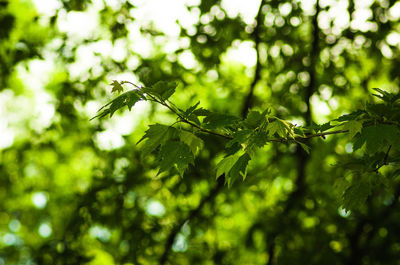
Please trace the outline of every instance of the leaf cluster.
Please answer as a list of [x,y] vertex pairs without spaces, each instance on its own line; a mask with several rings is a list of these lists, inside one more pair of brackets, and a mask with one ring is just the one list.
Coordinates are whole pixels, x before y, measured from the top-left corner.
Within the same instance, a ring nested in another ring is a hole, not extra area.
[[349,210],[361,207],[371,193],[373,185],[367,185],[364,176],[373,173],[377,173],[384,166],[389,165],[390,155],[395,152],[397,156],[400,150],[400,132],[398,120],[400,111],[398,94],[389,93],[380,89],[375,89],[377,97],[383,101],[379,103],[368,103],[364,109],[353,112],[321,125],[315,124],[308,126],[298,126],[271,114],[271,110],[267,109],[262,112],[251,109],[243,120],[235,116],[227,114],[216,113],[200,107],[200,101],[184,110],[177,107],[168,100],[176,90],[177,83],[161,81],[147,87],[139,87],[127,81],[118,82],[114,81],[112,85],[112,92],[122,92],[122,85],[128,83],[135,86],[135,90],[130,90],[120,95],[100,109],[96,117],[100,118],[110,114],[110,118],[117,110],[127,106],[130,111],[135,103],[141,100],[148,100],[162,105],[174,113],[177,117],[177,121],[170,126],[159,124],[151,125],[140,141],[143,158],[155,152],[159,164],[159,173],[175,168],[182,177],[190,164],[194,165],[195,157],[200,151],[204,143],[199,134],[209,134],[224,138],[228,140],[225,145],[225,155],[216,165],[216,179],[224,175],[226,184],[230,186],[239,178],[246,179],[248,164],[259,149],[272,142],[297,144],[310,154],[310,147],[305,143],[311,138],[320,137],[324,139],[328,135],[346,133],[352,142],[354,151],[361,149],[365,150],[365,158],[358,160],[358,166],[349,166],[356,176],[342,191],[342,198],[344,207]]

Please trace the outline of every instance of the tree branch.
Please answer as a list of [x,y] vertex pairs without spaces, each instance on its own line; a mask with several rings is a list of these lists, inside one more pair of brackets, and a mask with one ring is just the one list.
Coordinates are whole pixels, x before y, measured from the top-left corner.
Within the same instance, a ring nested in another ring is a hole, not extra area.
[[262,7],[264,3],[264,0],[261,0],[259,8],[257,13],[256,20],[256,25],[252,34],[254,40],[256,52],[256,64],[254,76],[248,93],[244,102],[241,113],[244,118],[247,114],[249,109],[252,107],[253,103],[253,96],[255,87],[258,82],[261,78],[261,73],[260,50],[260,46],[261,40],[260,33],[260,29],[263,23],[262,18],[263,18],[262,13]]
[[[319,0],[316,0],[316,12],[312,20],[312,36],[313,36],[311,48],[309,55],[311,61],[309,69],[310,79],[310,84],[306,87],[303,100],[307,105],[307,111],[305,115],[306,125],[310,125],[312,122],[312,113],[310,99],[314,92],[317,86],[316,83],[316,65],[319,54],[319,39],[318,16],[320,11]],[[298,162],[298,166],[297,170],[298,174],[296,180],[296,186],[292,193],[290,194],[281,216],[287,216],[289,211],[291,211],[295,204],[301,202],[301,198],[304,196],[306,188],[306,167],[309,160],[309,156],[305,152],[298,144],[297,147],[296,154]],[[272,265],[276,263],[276,245],[275,241],[280,232],[281,231],[276,231],[270,236],[269,245],[267,241],[268,253],[267,265]],[[326,133],[312,134],[304,136],[303,139],[309,139],[315,137],[328,135]],[[343,133],[347,131],[344,130],[339,130],[337,131],[329,132],[329,134]]]
[[217,183],[217,184],[214,188],[210,190],[209,194],[201,200],[198,206],[189,213],[187,217],[180,221],[170,232],[165,243],[164,251],[161,256],[159,262],[160,265],[165,265],[168,260],[168,256],[173,244],[175,239],[177,235],[180,231],[183,225],[198,216],[204,205],[213,200],[219,192],[224,186],[224,182],[221,177]]

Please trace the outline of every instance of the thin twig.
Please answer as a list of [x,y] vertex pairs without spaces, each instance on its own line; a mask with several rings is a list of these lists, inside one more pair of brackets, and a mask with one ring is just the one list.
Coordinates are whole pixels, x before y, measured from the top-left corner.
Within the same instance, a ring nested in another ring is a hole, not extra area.
[[390,145],[386,153],[385,152],[385,156],[382,162],[382,163],[379,164],[378,167],[373,170],[374,172],[378,173],[380,168],[381,168],[386,165],[388,165],[388,160],[387,162],[389,154],[389,153],[391,149],[392,145]]

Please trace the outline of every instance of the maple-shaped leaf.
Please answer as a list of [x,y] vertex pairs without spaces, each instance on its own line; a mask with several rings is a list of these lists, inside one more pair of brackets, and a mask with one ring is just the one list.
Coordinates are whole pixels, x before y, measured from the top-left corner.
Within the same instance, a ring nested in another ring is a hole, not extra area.
[[142,88],[142,91],[149,94],[154,96],[163,101],[167,100],[169,97],[173,95],[177,86],[177,84],[178,83],[174,82],[159,81],[150,87],[148,87]]
[[293,125],[283,120],[278,119],[268,124],[267,129],[266,129],[268,133],[270,136],[274,136],[275,132],[279,137],[286,138],[287,136],[291,136],[294,137],[293,128],[292,130]]
[[130,112],[132,108],[136,103],[137,102],[143,99],[146,99],[135,90],[131,90],[133,91],[128,91],[126,94],[126,98],[125,103],[129,110]]
[[154,124],[156,125],[150,125],[148,130],[146,131],[144,136],[139,140],[138,144],[144,140],[145,140],[142,147],[142,156],[145,156],[149,154],[155,150],[155,149],[161,145],[165,144],[168,140],[176,136],[178,130],[172,127],[159,124]]
[[189,147],[189,146],[182,142],[178,141],[167,141],[162,147],[159,155],[160,161],[158,174],[162,172],[166,171],[175,166],[180,176],[183,176],[184,171],[186,170],[189,164],[194,164],[194,158],[192,152]]
[[200,124],[200,121],[198,117],[194,112],[200,103],[201,102],[197,102],[196,104],[190,107],[184,111],[182,115],[189,120],[196,123],[196,124]]
[[381,99],[387,103],[392,104],[396,102],[400,97],[400,95],[398,92],[397,94],[391,93],[388,92],[378,88],[374,88],[372,89],[379,93],[377,94],[373,94],[373,96],[375,96]]
[[198,137],[192,133],[185,131],[181,130],[179,133],[180,140],[188,146],[189,146],[190,150],[192,151],[193,155],[196,155],[203,145],[203,140]]
[[365,178],[360,179],[360,177],[356,178],[353,182],[345,191],[343,195],[342,200],[343,208],[347,210],[358,210],[365,205],[365,203],[369,195],[371,194],[372,188],[371,181],[370,183],[369,179],[364,176],[361,176]]
[[248,139],[245,147],[245,151],[252,157],[253,157],[257,149],[261,148],[267,144],[268,142],[268,136],[267,132],[258,130],[257,130],[252,133],[251,134]]
[[152,82],[151,72],[150,68],[146,67],[143,67],[137,72],[136,73],[141,81],[145,86],[151,86]]
[[383,103],[377,104],[371,104],[367,102],[366,105],[366,111],[372,116],[378,118],[386,117],[392,113],[392,106],[389,105],[385,103],[384,105]]
[[106,117],[109,113],[111,118],[115,112],[125,106],[127,106],[130,111],[132,107],[136,102],[137,102],[141,100],[147,100],[140,93],[139,91],[135,90],[130,90],[120,95],[108,103],[98,110],[99,114],[92,118],[90,119]]
[[193,110],[192,113],[197,116],[199,117],[203,117],[208,116],[212,114],[212,112],[203,108],[200,108]]
[[397,139],[400,139],[400,131],[398,127],[394,125],[382,124],[378,124],[366,127],[362,129],[361,133],[354,138],[353,150],[356,150],[360,148],[366,143],[366,151],[370,154],[374,154],[382,150],[382,148],[386,149],[388,145],[392,145],[396,149],[400,150],[400,141]]
[[188,108],[184,111],[184,115],[187,116],[191,114],[192,114],[193,111],[197,109],[197,108],[200,103],[200,102],[199,100],[196,104]]
[[235,125],[240,119],[238,117],[226,114],[223,114],[208,112],[206,117],[205,117],[203,121],[206,128],[213,129],[231,126]]
[[230,155],[222,159],[217,165],[216,178],[218,178],[224,174],[226,175],[224,176],[229,176],[229,172],[232,168],[239,158],[240,157],[236,154],[232,154],[234,155]]
[[355,120],[351,120],[343,124],[343,126],[344,130],[348,130],[349,132],[349,137],[352,138],[358,133],[361,133],[363,126],[362,122]]
[[229,147],[233,146],[236,142],[237,143],[240,145],[241,145],[247,142],[248,138],[252,133],[252,130],[246,129],[245,130],[241,130],[237,131],[233,134],[233,139],[228,142],[226,146]]
[[[239,158],[236,162],[231,169],[229,173],[229,177],[231,182],[230,186],[237,178],[237,177],[242,176],[243,180],[245,180],[247,173],[247,165],[251,158],[250,157],[247,153],[246,153],[239,157]],[[228,181],[228,185],[229,187],[229,183]]]
[[264,120],[265,122],[265,113],[261,113],[258,111],[249,111],[249,112],[246,118],[243,122],[243,123],[247,128],[254,129],[260,126],[260,125]]
[[250,159],[251,159],[249,155],[246,153],[240,156],[240,155],[236,153],[237,154],[230,155],[226,157],[218,163],[216,177],[218,178],[224,174],[225,176],[225,181],[228,185],[230,187],[236,179],[240,176],[242,176],[244,180],[245,179],[247,172],[247,165]]
[[114,81],[109,85],[112,85],[112,88],[111,93],[117,92],[118,93],[122,93],[124,89],[123,88],[121,84],[116,80],[112,80]]
[[340,122],[354,120],[361,116],[361,115],[366,114],[366,111],[364,110],[358,110],[349,114],[345,114],[336,119],[335,121],[339,121]]

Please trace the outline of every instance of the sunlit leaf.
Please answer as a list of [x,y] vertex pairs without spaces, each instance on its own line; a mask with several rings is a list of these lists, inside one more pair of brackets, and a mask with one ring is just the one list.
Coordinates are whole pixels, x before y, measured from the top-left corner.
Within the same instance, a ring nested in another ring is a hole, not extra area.
[[114,92],[118,93],[122,93],[124,89],[123,89],[122,85],[118,82],[119,81],[113,80],[112,84],[111,82],[112,88],[111,92],[114,93]]
[[188,146],[189,146],[194,156],[195,155],[196,155],[203,145],[203,140],[198,137],[192,133],[185,131],[181,130],[179,133],[179,136],[182,142],[183,142]]
[[352,138],[356,135],[356,134],[361,132],[363,126],[362,122],[354,120],[351,120],[343,124],[343,127],[344,129],[349,131],[349,137]]

